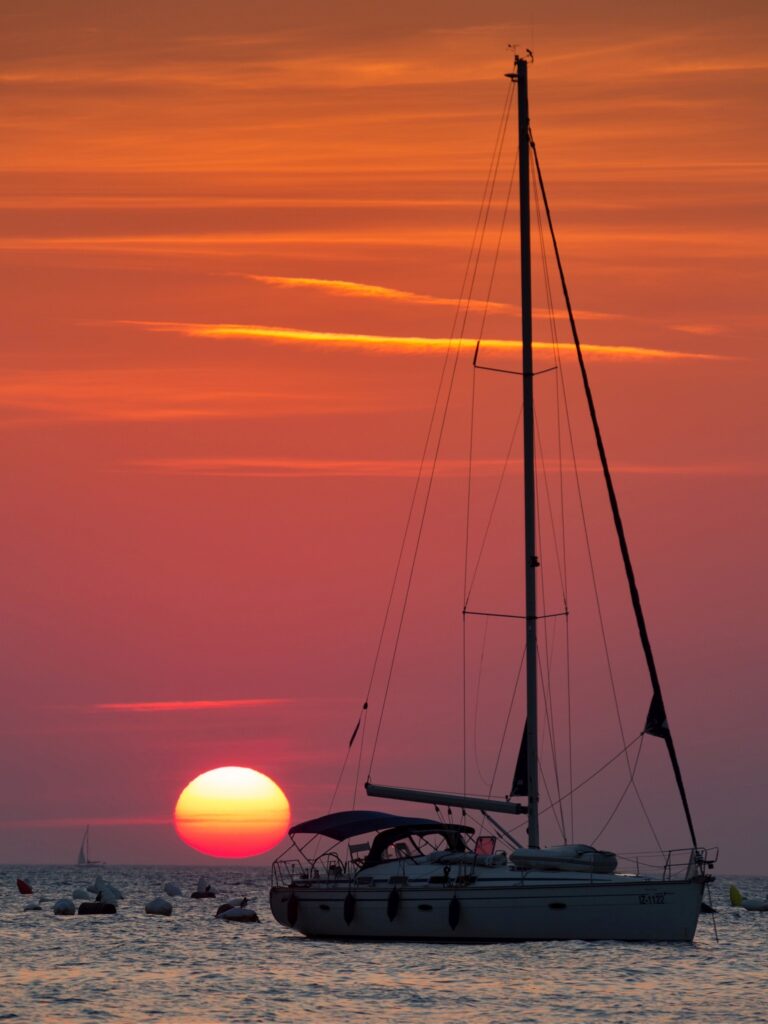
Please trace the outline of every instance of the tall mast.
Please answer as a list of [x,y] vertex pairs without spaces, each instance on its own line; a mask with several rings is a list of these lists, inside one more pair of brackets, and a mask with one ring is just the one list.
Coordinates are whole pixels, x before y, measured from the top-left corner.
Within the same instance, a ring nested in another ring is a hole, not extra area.
[[526,666],[527,717],[526,726],[528,799],[528,843],[531,848],[539,848],[538,804],[539,800],[537,702],[537,611],[536,572],[539,562],[536,552],[536,520],[533,370],[529,170],[530,161],[527,74],[528,62],[516,56],[515,62],[518,91],[518,119],[521,273],[523,419],[525,564]]

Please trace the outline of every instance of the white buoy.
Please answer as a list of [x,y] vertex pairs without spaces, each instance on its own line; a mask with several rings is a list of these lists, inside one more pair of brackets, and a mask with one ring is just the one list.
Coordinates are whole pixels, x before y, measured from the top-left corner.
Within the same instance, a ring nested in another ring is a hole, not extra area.
[[108,893],[110,898],[109,901],[116,903],[124,898],[122,891],[116,886],[107,881],[100,875],[98,875],[93,885],[88,886],[88,892],[95,894],[102,893],[102,899],[105,900],[105,893]]
[[105,885],[103,889],[99,890],[96,900],[116,906],[121,898],[118,892],[109,885]]
[[76,912],[75,904],[73,900],[68,898],[63,898],[56,901],[53,906],[53,914],[59,916],[74,916]]
[[171,902],[160,895],[148,902],[145,906],[145,912],[150,915],[167,916],[171,916],[173,909]]
[[166,882],[163,888],[166,895],[171,896],[181,896],[182,892],[181,888],[175,883],[171,882]]
[[39,901],[35,900],[31,901],[24,905],[23,910],[26,911],[38,911],[42,909]]

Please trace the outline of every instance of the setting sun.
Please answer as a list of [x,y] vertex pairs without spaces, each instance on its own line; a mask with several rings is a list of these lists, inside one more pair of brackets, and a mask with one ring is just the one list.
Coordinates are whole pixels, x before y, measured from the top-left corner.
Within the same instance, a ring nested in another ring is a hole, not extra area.
[[274,847],[286,834],[290,817],[290,806],[281,788],[267,776],[250,768],[229,766],[205,772],[191,781],[180,794],[174,812],[174,823],[180,838],[191,847],[208,855],[225,858],[245,858],[265,852]]

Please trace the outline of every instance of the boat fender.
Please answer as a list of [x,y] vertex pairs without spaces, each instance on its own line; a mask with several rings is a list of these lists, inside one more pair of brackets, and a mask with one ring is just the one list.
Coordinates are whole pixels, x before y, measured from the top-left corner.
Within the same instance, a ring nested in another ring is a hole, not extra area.
[[401,897],[399,888],[393,887],[388,894],[387,905],[387,916],[390,921],[394,920],[398,914]]
[[68,898],[62,898],[55,902],[52,909],[55,916],[74,916],[76,912],[75,904],[73,900]]
[[164,892],[169,896],[181,896],[182,892],[179,886],[172,882],[166,882],[164,886]]
[[31,901],[24,905],[23,911],[38,911],[42,909],[41,904],[37,901]]
[[346,925],[350,925],[354,918],[356,901],[355,896],[349,891],[344,899],[343,914]]
[[294,927],[298,919],[299,911],[299,901],[295,892],[291,892],[287,904],[287,920],[290,927]]
[[455,930],[459,922],[461,914],[461,902],[455,894],[449,903],[448,914],[448,919],[449,925],[452,930]]

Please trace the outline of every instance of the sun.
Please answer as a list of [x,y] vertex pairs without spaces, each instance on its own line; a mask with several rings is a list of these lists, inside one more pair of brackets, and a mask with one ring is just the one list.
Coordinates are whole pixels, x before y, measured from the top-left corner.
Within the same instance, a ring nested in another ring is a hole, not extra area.
[[196,777],[182,791],[175,806],[174,822],[177,833],[186,844],[198,851],[215,857],[230,858],[246,858],[265,852],[277,845],[286,835],[290,818],[290,805],[281,788],[269,777],[251,768],[227,766],[208,771]]

